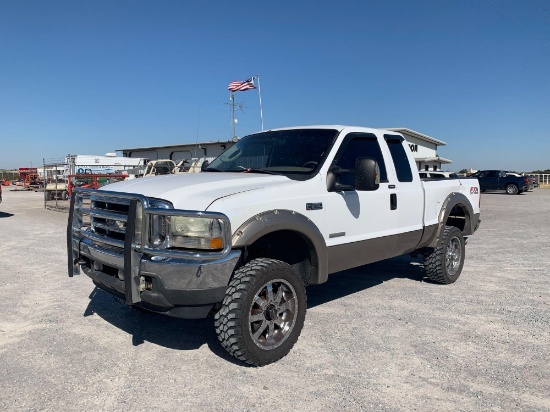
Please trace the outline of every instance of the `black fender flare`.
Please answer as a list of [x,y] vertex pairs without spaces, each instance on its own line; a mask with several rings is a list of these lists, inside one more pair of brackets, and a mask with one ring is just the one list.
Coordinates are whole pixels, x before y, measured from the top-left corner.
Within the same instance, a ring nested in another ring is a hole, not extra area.
[[441,240],[446,225],[445,224],[450,215],[451,211],[457,206],[461,207],[464,212],[465,220],[465,224],[462,232],[465,237],[474,233],[478,226],[480,221],[479,217],[479,213],[474,213],[470,200],[463,194],[458,192],[454,192],[447,196],[447,197],[443,203],[439,216],[439,222],[438,227],[432,238],[431,238],[428,246],[433,247],[437,247],[441,246]]
[[256,215],[246,221],[233,233],[232,240],[233,248],[244,248],[251,245],[257,240],[270,233],[286,230],[297,232],[303,236],[309,245],[312,258],[311,266],[315,269],[309,283],[316,284],[325,282],[328,278],[328,256],[326,243],[318,227],[307,217],[295,211],[282,209],[276,209],[263,212]]

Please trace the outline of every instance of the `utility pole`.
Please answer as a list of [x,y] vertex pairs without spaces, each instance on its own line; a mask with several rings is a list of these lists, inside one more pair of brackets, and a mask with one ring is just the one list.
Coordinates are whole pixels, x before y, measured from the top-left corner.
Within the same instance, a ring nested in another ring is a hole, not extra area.
[[232,138],[236,137],[235,116],[235,108],[234,93],[232,90],[230,93],[230,112],[231,120],[230,118],[231,125],[230,123],[231,129],[231,138]]
[[236,124],[238,121],[235,116],[236,109],[240,109],[244,114],[244,109],[245,107],[243,103],[236,103],[235,100],[234,93],[232,90],[230,93],[230,119],[231,125],[230,123],[231,129],[232,139],[236,138]]

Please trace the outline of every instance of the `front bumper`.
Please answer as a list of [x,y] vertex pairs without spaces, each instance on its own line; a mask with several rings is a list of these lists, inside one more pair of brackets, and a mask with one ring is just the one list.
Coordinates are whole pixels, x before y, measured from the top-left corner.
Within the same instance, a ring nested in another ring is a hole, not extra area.
[[[185,318],[199,318],[207,316],[213,307],[223,300],[230,278],[240,258],[241,252],[237,250],[231,250],[230,239],[228,234],[222,251],[210,253],[170,250],[153,250],[142,246],[142,233],[147,233],[144,216],[148,213],[163,213],[149,206],[148,199],[140,195],[77,189],[72,197],[67,230],[68,244],[68,264],[69,276],[82,272],[91,277],[95,285],[108,292],[125,300],[126,304],[173,316]],[[83,223],[83,215],[95,216],[100,214],[105,219],[123,219],[126,223],[124,240],[115,240],[104,237],[93,231]],[[128,206],[128,216],[115,213],[102,212],[92,205],[87,209],[83,204],[83,199],[87,198],[104,200],[108,198],[125,199]],[[224,226],[230,234],[230,224],[225,216],[213,213],[208,214],[224,220]],[[190,214],[207,212],[178,211],[171,208],[170,213]]]
[[[201,318],[207,316],[213,306],[223,300],[231,276],[240,258],[240,251],[232,251],[224,258],[212,261],[198,261],[170,258],[161,258],[157,260],[153,257],[143,257],[139,263],[139,283],[130,283],[138,286],[139,301],[132,304],[149,310],[183,318]],[[79,241],[80,269],[93,280],[94,284],[106,291],[123,299],[127,296],[124,270],[124,256],[94,244],[87,239]]]

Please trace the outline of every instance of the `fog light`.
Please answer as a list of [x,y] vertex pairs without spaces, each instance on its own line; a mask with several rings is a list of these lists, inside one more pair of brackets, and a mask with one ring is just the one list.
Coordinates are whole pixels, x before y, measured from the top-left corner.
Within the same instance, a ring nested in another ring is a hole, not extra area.
[[140,276],[140,291],[144,291],[146,290],[151,291],[153,286],[152,283],[152,279],[149,277],[144,276]]

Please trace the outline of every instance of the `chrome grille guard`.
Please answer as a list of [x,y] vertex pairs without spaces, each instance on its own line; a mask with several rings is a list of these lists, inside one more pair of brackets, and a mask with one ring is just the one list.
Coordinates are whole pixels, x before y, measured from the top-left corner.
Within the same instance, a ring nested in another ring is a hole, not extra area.
[[[145,195],[80,188],[75,188],[71,197],[67,230],[68,270],[69,278],[80,273],[79,263],[80,259],[80,244],[85,238],[94,244],[107,245],[120,249],[120,253],[124,255],[124,276],[126,299],[126,303],[131,304],[139,302],[140,263],[143,256],[157,256],[197,261],[197,262],[221,259],[227,256],[231,250],[231,226],[228,218],[222,213],[159,208],[151,207],[151,201]],[[223,232],[223,250],[213,252],[202,252],[178,249],[160,249],[148,247],[146,239],[149,228],[149,219],[145,216],[154,214],[167,216],[206,217],[220,220]],[[98,229],[104,233],[98,233],[93,229]],[[99,207],[102,203],[106,207]]]

